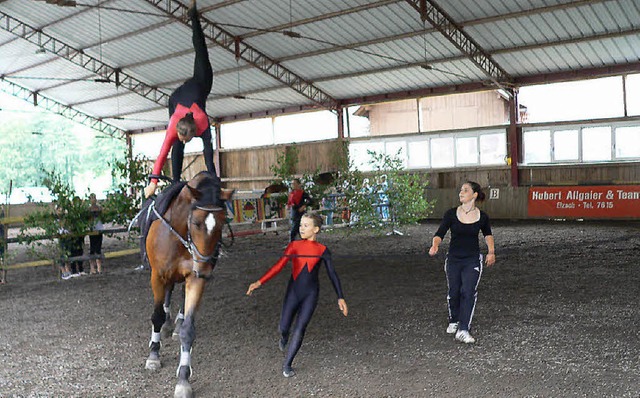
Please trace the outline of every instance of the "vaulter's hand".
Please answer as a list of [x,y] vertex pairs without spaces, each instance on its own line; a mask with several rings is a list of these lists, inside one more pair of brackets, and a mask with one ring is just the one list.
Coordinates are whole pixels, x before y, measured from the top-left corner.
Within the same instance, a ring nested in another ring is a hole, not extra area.
[[148,198],[154,194],[157,187],[157,184],[153,182],[151,182],[146,188],[145,186],[144,192],[145,198]]
[[438,246],[431,246],[429,250],[429,255],[431,256],[435,256],[437,254],[438,250]]
[[339,299],[338,301],[338,305],[340,310],[343,314],[346,317],[348,314],[348,307],[346,301],[343,299]]
[[246,295],[251,295],[253,291],[261,287],[262,285],[260,281],[256,281],[250,285],[246,293]]

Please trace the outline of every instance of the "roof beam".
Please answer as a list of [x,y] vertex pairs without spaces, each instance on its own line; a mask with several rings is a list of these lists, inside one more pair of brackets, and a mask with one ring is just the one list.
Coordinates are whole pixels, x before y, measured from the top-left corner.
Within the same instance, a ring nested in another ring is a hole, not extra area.
[[83,50],[74,48],[49,35],[14,18],[0,11],[0,28],[16,35],[55,54],[61,58],[65,59],[92,72],[101,77],[115,83],[117,87],[121,86],[142,96],[165,107],[168,102],[169,95],[123,72],[118,68],[114,68],[89,55],[85,54]]
[[[242,39],[221,28],[215,23],[209,20],[201,15],[200,18],[203,23],[203,29],[205,36],[225,49],[229,52],[235,55],[237,59],[241,59],[257,68],[266,74],[279,81],[310,100],[324,107],[333,108],[337,105],[337,101],[329,95],[311,83],[266,55],[255,48],[243,42]],[[188,7],[175,0],[145,0],[150,4],[167,13],[175,16],[185,14]]]
[[[525,50],[541,49],[560,45],[573,44],[637,34],[640,30],[634,29],[611,33],[606,33],[583,37],[579,39],[568,39],[550,43],[538,44],[521,47],[513,47],[505,48],[494,51],[494,54],[505,54]],[[413,62],[388,67],[368,70],[358,71],[347,74],[332,75],[319,77],[315,78],[313,82],[318,83],[336,80],[343,78],[361,76],[405,69],[410,68],[419,68],[423,66],[425,62]],[[518,86],[535,84],[540,83],[558,81],[563,81],[562,76],[575,76],[579,75],[583,78],[588,78],[588,75],[580,74],[580,71],[571,71],[567,72],[556,72],[537,76],[531,80],[526,77],[515,77],[513,83]],[[240,93],[224,95],[214,95],[209,97],[209,101],[221,100],[238,96],[247,96],[265,93],[283,88],[280,86],[274,86],[259,89],[240,92]],[[459,55],[446,58],[441,58],[428,63],[433,66],[443,63],[465,60],[467,56]],[[613,67],[603,67],[602,72],[609,76],[618,74],[620,73],[610,73]],[[130,113],[134,114],[162,109],[159,106],[142,111],[138,111]],[[112,96],[95,99],[100,100],[112,98]],[[278,108],[274,111],[280,112],[282,108]],[[339,103],[344,104],[341,98]],[[305,111],[312,107],[307,106]],[[130,115],[127,113],[121,116]],[[485,83],[485,88],[488,88]],[[223,119],[227,117],[222,116]]]
[[[279,62],[285,62],[313,56],[317,56],[351,49],[355,49],[372,45],[385,43],[437,32],[436,28],[429,28],[369,40],[348,44],[335,46],[279,58]],[[574,2],[549,6],[545,6],[534,8],[524,11],[519,11],[506,14],[464,21],[460,23],[460,27],[470,27],[502,20],[522,17],[534,13],[544,13],[573,8],[583,5],[606,2],[611,0],[578,0]],[[218,77],[224,74],[237,72],[252,67],[249,65],[243,65],[214,72],[214,76]],[[266,33],[263,31],[259,31],[252,34],[248,34],[241,37],[252,37]],[[267,30],[275,30],[279,27],[272,27]],[[296,21],[292,24],[296,25]]]
[[342,16],[384,6],[402,1],[404,0],[380,0],[374,2],[338,11],[328,13],[309,18],[304,19],[270,27],[263,30],[258,30],[239,36],[243,39],[251,38],[254,37],[269,33],[283,33],[278,31],[290,29],[294,27],[317,22],[324,20]]
[[493,61],[488,53],[470,36],[442,9],[432,0],[406,0],[411,6],[419,12],[423,22],[427,21],[464,54],[494,82],[499,87],[504,88],[503,85],[510,82],[511,78],[507,72],[494,61]]
[[20,85],[9,81],[4,78],[0,78],[0,90],[6,93],[43,108],[50,112],[58,114],[66,118],[113,137],[122,138],[126,135],[126,131],[107,123],[100,119],[86,114],[49,98],[42,96],[37,92],[32,91]]

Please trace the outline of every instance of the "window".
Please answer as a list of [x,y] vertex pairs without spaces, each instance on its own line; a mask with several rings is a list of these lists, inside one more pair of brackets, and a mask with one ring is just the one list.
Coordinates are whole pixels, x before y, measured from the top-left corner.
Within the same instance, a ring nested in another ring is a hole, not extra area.
[[525,131],[523,139],[524,157],[526,163],[545,163],[550,162],[551,158],[550,153],[550,140],[551,134],[550,130],[537,130],[532,131]]
[[435,138],[431,139],[431,163],[432,167],[437,168],[452,167],[455,165],[454,152],[454,141],[453,137],[445,137],[443,138]]
[[221,147],[226,149],[241,148],[271,145],[274,143],[272,118],[264,118],[252,120],[221,124]]
[[330,111],[317,111],[276,117],[273,124],[274,134],[274,140],[276,144],[313,141],[337,138],[337,129],[338,121],[335,115]]
[[611,126],[602,126],[600,127],[588,127],[582,129],[582,154],[583,161],[602,161],[611,160]]
[[402,167],[411,169],[430,168],[448,168],[481,164],[486,165],[493,165],[506,164],[506,129],[484,129],[486,130],[441,133],[436,135],[430,134],[401,138],[375,138],[365,141],[355,141],[350,144],[350,155],[355,167],[363,171],[373,170],[368,163],[370,158],[367,154],[367,150],[383,153],[389,156],[396,156],[399,151],[399,156],[402,161]]
[[407,163],[407,154],[406,141],[392,141],[386,143],[385,148],[385,154],[393,158],[397,157],[402,160],[401,166],[406,169]]
[[560,130],[553,132],[553,154],[555,161],[575,161],[579,160],[579,134],[578,130]]
[[476,136],[472,137],[462,137],[456,138],[456,165],[469,165],[478,163],[478,140]]
[[506,135],[503,131],[502,133],[487,134],[483,134],[479,136],[480,150],[480,164],[484,165],[499,164],[504,164],[507,155],[506,150]]
[[429,140],[424,140],[422,141],[412,141],[408,142],[407,146],[408,152],[408,168],[424,168],[429,167],[430,163],[429,148]]
[[640,126],[634,126],[632,127],[620,127],[615,129],[615,158],[640,158]]
[[349,144],[349,154],[350,162],[352,162],[354,167],[362,171],[369,171],[373,170],[372,165],[368,162],[372,159],[368,152],[369,151],[380,153],[384,153],[384,142],[371,142],[367,141],[365,142],[357,142]]

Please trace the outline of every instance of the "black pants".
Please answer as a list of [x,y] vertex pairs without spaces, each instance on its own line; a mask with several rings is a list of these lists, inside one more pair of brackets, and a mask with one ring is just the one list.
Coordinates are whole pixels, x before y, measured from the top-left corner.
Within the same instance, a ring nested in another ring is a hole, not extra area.
[[477,257],[458,258],[447,256],[445,264],[445,270],[448,286],[448,292],[447,296],[449,313],[449,323],[459,322],[459,330],[470,330],[477,298],[477,290],[483,269],[483,259],[481,254]]
[[[63,237],[59,238],[60,247],[62,252],[63,257],[75,257],[83,255],[84,236],[79,237]],[[75,274],[84,271],[83,266],[83,261],[70,261],[69,264],[71,273]]]
[[290,238],[290,242],[292,242],[297,239],[295,238],[298,236],[300,227],[301,219],[303,214],[296,211],[296,210],[292,209],[291,212],[291,223]]
[[[193,12],[190,14],[192,25],[192,40],[195,51],[195,56],[193,77],[189,79],[173,92],[170,99],[170,104],[182,103],[185,104],[196,102],[201,102],[200,106],[204,106],[207,97],[211,91],[213,80],[213,73],[204,36],[197,12]],[[171,153],[172,169],[172,177],[174,181],[180,181],[184,155],[184,143],[178,140],[173,144]],[[204,156],[206,165],[209,172],[215,175],[215,167],[213,164],[213,150],[211,144],[211,132],[209,127],[201,136],[204,144]],[[170,109],[170,113],[173,114],[173,109]]]
[[90,245],[90,255],[98,254],[102,254],[101,252],[103,237],[102,231],[96,235],[89,235]]
[[294,358],[301,346],[306,329],[317,305],[319,289],[318,287],[309,291],[299,290],[295,287],[296,282],[292,279],[290,279],[284,301],[279,328],[282,337],[285,341],[289,340],[289,332],[294,318],[297,313],[297,318],[285,357],[284,366],[291,366]]

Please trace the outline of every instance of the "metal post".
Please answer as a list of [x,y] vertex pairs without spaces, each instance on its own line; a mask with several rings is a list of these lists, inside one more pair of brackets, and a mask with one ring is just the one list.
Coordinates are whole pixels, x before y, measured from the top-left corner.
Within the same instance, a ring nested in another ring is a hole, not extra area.
[[509,99],[509,122],[508,135],[510,166],[511,182],[511,186],[515,188],[519,186],[519,181],[518,168],[520,148],[520,142],[517,125],[518,121],[518,109],[517,94],[515,90],[511,90],[511,95]]

